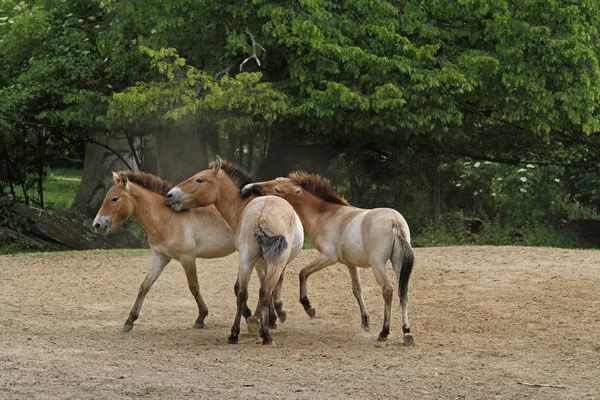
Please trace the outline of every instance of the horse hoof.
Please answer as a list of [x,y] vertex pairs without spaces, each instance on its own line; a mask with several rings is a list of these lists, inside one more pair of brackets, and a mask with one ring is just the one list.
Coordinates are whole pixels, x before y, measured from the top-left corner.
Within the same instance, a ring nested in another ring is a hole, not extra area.
[[277,323],[276,322],[273,322],[269,323],[269,328],[272,329],[277,329],[278,327]]
[[383,342],[383,341],[387,341],[388,338],[387,334],[384,334],[380,333],[377,340]]
[[306,312],[311,319],[315,317],[316,311],[314,307],[310,307],[310,308],[306,310]]
[[282,311],[282,312],[278,314],[279,319],[281,323],[285,323],[287,317],[287,313],[284,311]]
[[230,335],[227,340],[229,344],[238,344],[238,337],[236,336]]
[[257,333],[259,329],[260,325],[260,323],[258,319],[256,317],[252,316],[246,320],[247,328],[250,333]]
[[133,325],[124,325],[123,330],[123,332],[129,332],[133,329]]
[[268,338],[263,338],[262,345],[269,346],[275,346],[275,344],[272,339],[271,337],[266,337]]
[[200,329],[204,328],[205,325],[204,322],[196,322],[193,327],[193,329]]
[[414,341],[412,333],[404,333],[403,338],[404,340],[404,344],[408,346],[409,345],[414,345]]
[[367,324],[361,324],[361,326],[363,330],[368,332],[369,330],[370,332],[370,326]]

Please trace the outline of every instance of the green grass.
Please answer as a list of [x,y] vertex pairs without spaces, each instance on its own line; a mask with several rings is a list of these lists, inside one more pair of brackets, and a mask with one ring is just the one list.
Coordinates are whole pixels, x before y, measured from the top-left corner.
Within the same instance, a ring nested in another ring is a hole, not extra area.
[[49,172],[44,184],[44,193],[45,207],[51,209],[62,211],[68,211],[77,193],[77,191],[81,182],[82,170],[62,169],[54,169]]
[[[43,185],[44,191],[44,204],[45,208],[60,211],[68,211],[76,195],[81,182],[82,170],[74,169],[56,168],[58,169],[49,169]],[[21,187],[15,187],[15,194],[21,202],[24,198],[23,192]],[[35,188],[27,191],[30,198],[37,198],[37,192]],[[4,191],[8,193],[8,188]]]

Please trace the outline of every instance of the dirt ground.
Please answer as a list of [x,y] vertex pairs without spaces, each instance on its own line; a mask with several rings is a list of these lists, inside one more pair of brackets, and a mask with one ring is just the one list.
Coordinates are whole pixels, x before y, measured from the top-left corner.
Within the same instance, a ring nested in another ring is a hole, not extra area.
[[[258,345],[257,337],[246,332],[245,323],[238,346],[225,343],[236,308],[232,288],[236,275],[237,255],[215,260],[198,260],[201,289],[210,311],[204,330],[192,330],[198,312],[179,263],[171,262],[148,296],[136,325],[130,333],[120,332],[149,266],[150,256],[121,256],[115,253],[75,253],[38,256],[0,257],[0,398],[65,398],[82,399],[165,398],[315,399],[326,398],[489,399],[600,399],[600,251],[505,247],[416,248],[416,263],[409,288],[411,323],[416,345],[408,348],[402,344],[400,307],[395,295],[391,335],[387,343],[375,341],[382,324],[383,300],[370,270],[362,270],[365,301],[371,316],[371,331],[364,332],[346,268],[338,264],[309,278],[309,295],[318,315],[311,321],[297,301],[298,271],[316,255],[315,251],[305,251],[287,268],[283,302],[289,317],[273,334],[275,347]],[[253,308],[258,293],[255,275],[249,301]],[[522,383],[552,385],[556,387],[533,387]]]

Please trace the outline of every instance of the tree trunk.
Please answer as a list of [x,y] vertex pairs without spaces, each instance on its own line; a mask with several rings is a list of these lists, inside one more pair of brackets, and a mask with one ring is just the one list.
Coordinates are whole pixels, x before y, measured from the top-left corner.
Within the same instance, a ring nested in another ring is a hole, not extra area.
[[166,129],[157,135],[156,141],[158,157],[162,171],[162,178],[174,184],[179,183],[200,171],[206,168],[208,163],[206,141],[202,139],[202,134],[197,128],[190,132],[179,132]]
[[254,139],[255,135],[254,133],[250,133],[248,140],[248,152],[247,163],[246,167],[247,171],[252,171],[253,166],[254,146]]
[[226,156],[227,161],[229,161],[233,162],[234,160],[235,152],[238,139],[238,135],[230,131],[228,134],[228,139],[227,158]]
[[439,171],[436,170],[432,171],[433,175],[430,179],[430,214],[432,219],[435,223],[439,222],[441,215],[441,180]]
[[[107,191],[113,184],[111,171],[116,172],[120,170],[127,169],[127,167],[120,157],[110,150],[95,143],[87,143],[85,149],[84,168],[81,182],[76,196],[71,207],[71,210],[80,212],[86,215],[92,216],[96,214],[102,203]],[[121,154],[127,161],[130,165],[135,166],[134,161],[129,153],[129,145],[126,139],[113,139],[104,134],[98,134],[91,139],[102,144]]]

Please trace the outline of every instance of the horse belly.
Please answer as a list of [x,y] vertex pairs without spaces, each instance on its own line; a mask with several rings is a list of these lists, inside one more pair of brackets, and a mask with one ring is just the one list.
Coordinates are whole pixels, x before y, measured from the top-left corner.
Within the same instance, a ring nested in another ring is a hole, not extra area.
[[361,245],[345,245],[339,255],[340,262],[344,264],[349,266],[362,267],[368,267],[369,265],[368,258]]

